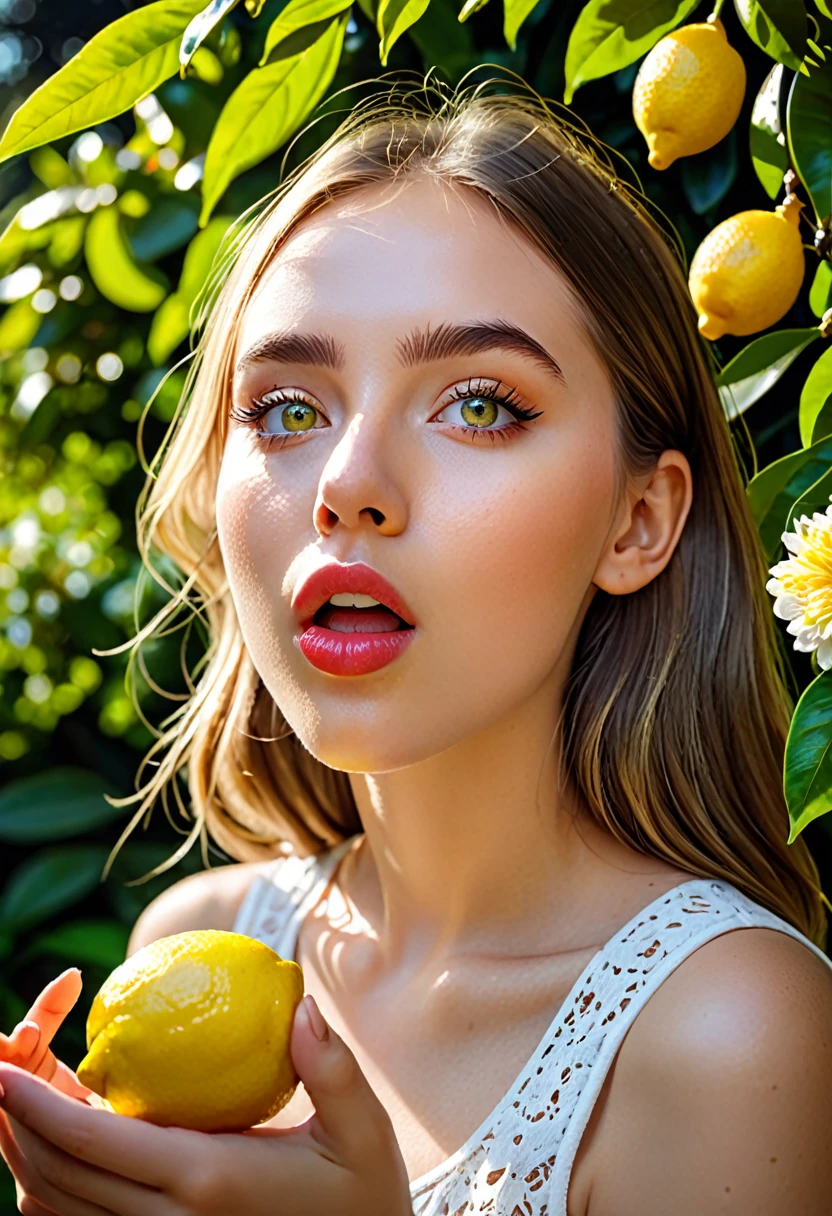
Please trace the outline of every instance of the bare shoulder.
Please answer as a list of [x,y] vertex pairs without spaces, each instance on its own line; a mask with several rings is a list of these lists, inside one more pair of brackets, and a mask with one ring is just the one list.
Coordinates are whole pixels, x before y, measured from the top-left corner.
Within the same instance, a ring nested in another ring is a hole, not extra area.
[[756,1216],[780,1216],[787,1211],[800,1211],[802,1216],[825,1216],[832,1191],[832,968],[802,942],[776,929],[750,927],[723,933],[692,952],[652,994],[626,1034],[604,1086],[602,1108],[592,1111],[591,1183],[585,1216],[693,1216],[754,1212]]
[[268,863],[253,862],[227,865],[209,869],[188,876],[173,884],[153,900],[141,914],[135,923],[128,945],[127,953],[128,957],[144,946],[162,937],[199,928],[231,930],[243,900],[251,884]]

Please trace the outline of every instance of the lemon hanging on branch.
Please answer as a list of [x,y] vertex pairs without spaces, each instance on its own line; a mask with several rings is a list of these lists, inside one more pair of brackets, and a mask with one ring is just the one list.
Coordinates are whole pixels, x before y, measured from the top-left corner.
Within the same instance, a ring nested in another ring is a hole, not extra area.
[[699,315],[698,329],[704,338],[715,340],[726,334],[742,336],[766,329],[781,319],[794,303],[802,285],[805,269],[804,251],[799,226],[800,213],[804,205],[796,195],[791,194],[772,211],[750,210],[738,213],[716,226],[698,247],[690,264],[689,289]]
[[93,1001],[86,1027],[88,1053],[76,1071],[81,1083],[106,1100],[113,1111],[164,1126],[172,1125],[207,1132],[244,1130],[271,1118],[289,1101],[300,1082],[289,1052],[294,1013],[303,996],[303,973],[299,964],[281,959],[270,947],[248,936],[220,930],[197,930],[161,938],[135,953],[109,976]]
[[741,55],[728,43],[722,21],[712,14],[707,22],[692,24],[676,29],[659,40],[642,62],[633,89],[633,113],[636,124],[648,143],[650,167],[660,170],[668,168],[677,158],[696,154],[711,148],[728,134],[739,116],[746,87],[746,69]]

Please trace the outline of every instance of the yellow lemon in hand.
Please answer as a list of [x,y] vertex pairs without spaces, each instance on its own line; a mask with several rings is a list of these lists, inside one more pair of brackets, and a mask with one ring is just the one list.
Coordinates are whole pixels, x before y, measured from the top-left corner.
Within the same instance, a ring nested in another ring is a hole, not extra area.
[[804,252],[799,227],[799,215],[804,204],[793,194],[772,211],[752,210],[739,213],[716,226],[698,247],[690,264],[689,289],[699,315],[699,331],[706,339],[715,340],[725,334],[744,336],[767,328],[781,319],[794,303],[799,293],[805,270]]
[[290,1056],[290,1037],[295,1011],[303,995],[303,971],[297,963],[282,960],[269,946],[244,935],[218,930],[198,930],[161,938],[136,952],[109,976],[93,1001],[86,1027],[88,1053],[76,1072],[82,1083],[106,1100],[116,1113],[137,1117],[162,1126],[173,1125],[207,1132],[243,1130],[271,1118],[288,1102],[300,1081]]
[[643,60],[634,84],[633,111],[636,124],[648,143],[650,166],[663,171],[679,157],[700,153],[712,147],[727,135],[739,116],[746,88],[746,69],[741,55],[728,43],[722,22],[717,18],[713,22],[690,24],[673,31],[658,41]]

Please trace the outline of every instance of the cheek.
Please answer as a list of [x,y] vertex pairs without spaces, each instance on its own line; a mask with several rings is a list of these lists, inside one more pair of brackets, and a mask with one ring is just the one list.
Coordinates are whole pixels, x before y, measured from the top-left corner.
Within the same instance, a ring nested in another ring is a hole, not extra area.
[[292,490],[280,488],[269,474],[263,457],[243,451],[235,452],[230,445],[223,462],[217,487],[216,514],[220,547],[232,597],[248,648],[257,666],[263,646],[276,639],[280,615],[283,611],[282,581],[293,557],[292,542],[305,533],[304,524],[310,511],[305,497]]
[[454,516],[443,516],[434,539],[437,566],[452,582],[440,600],[453,602],[453,615],[463,653],[469,641],[473,664],[479,639],[502,639],[489,662],[529,665],[539,671],[555,661],[573,628],[602,551],[609,524],[614,475],[611,446],[605,435],[581,433],[572,446],[563,441],[540,455],[530,455],[522,477],[513,476],[500,486],[489,482],[487,495],[471,484],[468,496],[459,500]]

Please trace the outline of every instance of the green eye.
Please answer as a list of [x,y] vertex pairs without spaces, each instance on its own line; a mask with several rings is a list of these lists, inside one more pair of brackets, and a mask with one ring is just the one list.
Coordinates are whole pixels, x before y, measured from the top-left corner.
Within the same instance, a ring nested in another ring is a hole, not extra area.
[[314,427],[316,411],[311,406],[297,402],[285,407],[281,414],[281,422],[289,432],[295,432],[308,430]]
[[474,397],[466,400],[460,407],[460,411],[466,422],[472,423],[478,427],[490,426],[496,419],[498,415],[498,407],[496,403],[486,398]]

